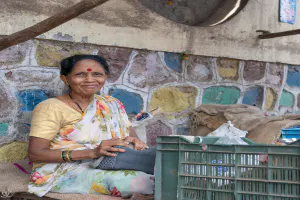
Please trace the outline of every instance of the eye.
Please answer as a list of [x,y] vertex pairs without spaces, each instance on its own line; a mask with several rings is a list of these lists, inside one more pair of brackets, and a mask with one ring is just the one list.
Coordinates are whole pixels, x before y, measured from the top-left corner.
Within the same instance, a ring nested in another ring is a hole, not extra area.
[[99,77],[103,77],[105,75],[103,73],[99,72],[94,72],[93,75]]
[[84,76],[86,74],[84,72],[80,72],[75,74],[77,76]]

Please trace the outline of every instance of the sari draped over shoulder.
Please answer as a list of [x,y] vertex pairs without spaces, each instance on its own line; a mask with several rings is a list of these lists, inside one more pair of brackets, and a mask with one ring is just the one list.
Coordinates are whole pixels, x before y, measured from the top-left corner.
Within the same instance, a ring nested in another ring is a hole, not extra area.
[[[33,168],[28,187],[29,192],[41,197],[49,192],[68,193],[95,194],[106,194],[116,196],[125,196],[135,192],[145,194],[153,194],[154,186],[154,176],[143,172],[124,170],[113,171],[96,169],[89,167],[93,161],[92,159],[68,163],[34,163]],[[129,135],[129,131],[130,123],[123,104],[118,100],[110,96],[104,96],[94,95],[94,97],[88,106],[84,114],[77,122],[68,124],[60,128],[59,132],[51,142],[50,149],[59,151],[68,150],[77,150],[94,149],[100,144],[102,140],[107,140],[116,137],[123,138]],[[42,112],[48,112],[46,110]]]

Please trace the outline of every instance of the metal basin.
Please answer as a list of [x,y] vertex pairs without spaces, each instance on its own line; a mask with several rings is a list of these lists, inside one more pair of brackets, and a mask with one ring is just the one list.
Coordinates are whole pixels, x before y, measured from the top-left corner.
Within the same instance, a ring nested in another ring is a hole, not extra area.
[[239,13],[242,8],[247,4],[248,0],[140,0],[142,5],[164,17],[178,23],[194,26],[212,26],[220,24],[226,22]]

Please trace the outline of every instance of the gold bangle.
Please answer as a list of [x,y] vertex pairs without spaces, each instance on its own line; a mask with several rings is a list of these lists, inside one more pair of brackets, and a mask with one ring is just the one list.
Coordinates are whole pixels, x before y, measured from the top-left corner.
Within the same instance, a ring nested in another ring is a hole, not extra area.
[[74,150],[69,150],[67,154],[68,156],[69,162],[74,162],[73,158],[72,160],[72,155],[71,155],[73,151]]
[[66,154],[67,160],[67,162],[70,162],[69,153],[70,150],[68,150]]

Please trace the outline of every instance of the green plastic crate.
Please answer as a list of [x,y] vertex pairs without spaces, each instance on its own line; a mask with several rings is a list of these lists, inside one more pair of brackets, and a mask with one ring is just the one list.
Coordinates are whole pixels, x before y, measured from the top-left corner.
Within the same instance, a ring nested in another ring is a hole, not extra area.
[[220,138],[212,137],[203,137],[203,144],[190,144],[180,137],[168,136],[157,137],[157,150],[155,180],[155,200],[193,200],[197,199],[202,200],[300,200],[300,146],[294,145],[282,146],[257,144],[245,138],[242,139],[250,145],[217,145],[213,144]]

